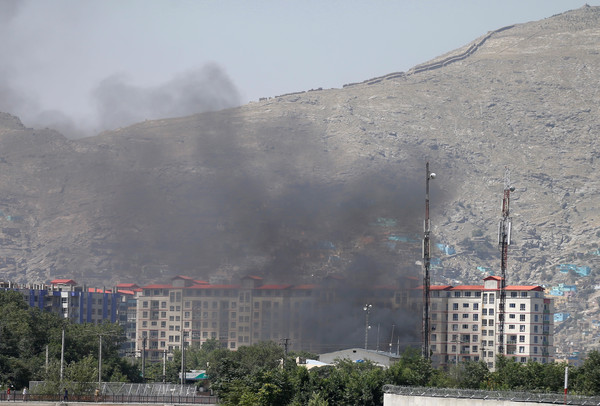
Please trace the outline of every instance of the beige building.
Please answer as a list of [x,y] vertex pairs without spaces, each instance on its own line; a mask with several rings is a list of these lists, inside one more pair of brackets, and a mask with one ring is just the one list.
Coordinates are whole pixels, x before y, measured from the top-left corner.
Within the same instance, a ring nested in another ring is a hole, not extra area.
[[261,277],[249,276],[242,279],[240,284],[215,285],[182,276],[173,277],[171,284],[144,286],[138,299],[137,316],[136,351],[146,351],[149,360],[161,360],[165,351],[170,358],[174,349],[180,349],[182,340],[187,348],[191,345],[198,346],[210,339],[217,339],[224,347],[234,350],[241,346],[268,340],[278,341],[286,338],[290,339],[290,350],[298,348],[304,342],[301,315],[310,313],[314,305],[316,289],[315,285],[264,285]]
[[[385,315],[389,321],[389,327],[398,334],[400,319],[394,315],[407,314],[406,309],[412,309],[414,314],[418,314],[420,295],[416,279],[403,279],[394,286],[375,286],[371,288],[349,284],[344,278],[329,276],[320,281],[320,285],[310,284],[297,285],[281,284],[265,284],[262,278],[255,276],[246,276],[237,284],[213,284],[178,275],[172,279],[170,284],[158,284],[143,286],[137,298],[136,333],[131,335],[135,340],[135,352],[140,356],[143,351],[148,361],[161,361],[165,353],[168,358],[185,342],[185,346],[198,346],[210,339],[217,339],[223,347],[235,350],[241,346],[250,345],[263,341],[274,341],[286,345],[289,351],[304,350],[319,353],[344,347],[346,335],[356,334],[350,341],[363,343],[366,315],[363,308],[366,303],[372,304],[371,323],[379,323],[378,316]],[[369,330],[371,347],[377,347],[377,332],[375,328]],[[406,329],[414,332],[416,328],[406,325]],[[388,342],[388,332],[382,341]]]
[[[497,276],[491,276],[484,279],[484,285],[442,286],[431,286],[431,320],[430,353],[434,365],[446,366],[455,362],[483,360],[493,371],[499,350],[500,339],[499,318],[501,278]],[[539,286],[505,286],[504,354],[522,363],[533,361],[543,363],[552,362],[554,354],[553,331],[553,301],[545,297],[543,288]]]

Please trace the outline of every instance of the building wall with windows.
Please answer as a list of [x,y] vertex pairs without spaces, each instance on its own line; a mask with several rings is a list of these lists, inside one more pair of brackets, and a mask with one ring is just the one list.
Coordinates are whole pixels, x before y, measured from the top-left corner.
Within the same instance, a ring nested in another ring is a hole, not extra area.
[[7,284],[4,288],[20,292],[30,306],[58,314],[62,317],[78,324],[87,323],[100,323],[104,321],[117,322],[119,294],[111,290],[89,288],[79,285],[71,279],[56,279],[45,285],[40,284],[30,285]]
[[[331,348],[339,349],[340,345],[331,326],[337,325],[342,317],[362,331],[364,327],[362,308],[368,301],[376,310],[389,315],[393,312],[406,313],[402,309],[420,310],[421,291],[417,289],[418,280],[404,281],[396,286],[376,286],[371,288],[349,285],[343,278],[325,277],[320,285],[308,284],[299,285],[279,284],[264,284],[261,277],[249,276],[242,278],[239,284],[213,284],[178,275],[168,284],[156,284],[142,287],[138,300],[135,350],[139,353],[144,352],[148,361],[160,361],[165,352],[170,359],[174,350],[180,350],[183,342],[185,346],[198,346],[210,339],[217,339],[222,346],[232,350],[263,341],[287,342],[288,350],[305,350],[319,353]],[[358,337],[364,334],[358,332]]]
[[[430,350],[434,364],[443,366],[462,361],[484,361],[493,371],[499,350],[499,318],[501,277],[491,276],[484,279],[484,285],[444,286],[431,286],[431,323]],[[533,361],[543,363],[552,362],[554,354],[553,329],[553,301],[545,297],[543,288],[539,286],[516,286],[505,286],[504,354],[522,363]]]

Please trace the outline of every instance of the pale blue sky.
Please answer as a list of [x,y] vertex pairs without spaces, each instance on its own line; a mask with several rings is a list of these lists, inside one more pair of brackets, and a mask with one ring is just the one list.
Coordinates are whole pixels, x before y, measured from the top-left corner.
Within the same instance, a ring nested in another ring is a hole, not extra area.
[[[58,110],[77,122],[99,127],[90,94],[102,80],[116,74],[122,75],[124,83],[142,88],[163,86],[177,75],[215,63],[237,88],[239,104],[263,97],[320,87],[332,88],[397,71],[402,71],[463,45],[490,31],[507,25],[541,19],[585,5],[585,0],[504,0],[500,1],[450,0],[413,1],[355,0],[248,1],[156,0],[26,0],[0,0],[0,73],[5,78],[0,83],[15,100],[13,113],[34,120],[32,111]],[[0,96],[0,110],[13,108],[7,96]],[[587,1],[591,5],[600,5],[600,1]]]

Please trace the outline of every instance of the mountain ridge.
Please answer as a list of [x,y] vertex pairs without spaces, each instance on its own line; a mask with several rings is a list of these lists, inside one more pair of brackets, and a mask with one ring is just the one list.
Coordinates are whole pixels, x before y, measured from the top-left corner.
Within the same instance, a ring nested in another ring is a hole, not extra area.
[[[431,184],[432,242],[452,248],[456,253],[436,251],[432,283],[474,283],[499,270],[500,257],[495,242],[506,166],[516,189],[511,200],[514,244],[509,248],[507,284],[578,285],[582,296],[558,308],[594,318],[600,312],[596,300],[599,222],[595,201],[598,197],[598,156],[600,57],[600,8],[586,6],[541,20],[494,29],[466,45],[410,69],[333,89],[307,91],[267,98],[235,108],[183,117],[147,121],[82,139],[70,140],[50,129],[29,129],[11,114],[0,113],[0,264],[3,279],[19,282],[42,282],[64,275],[86,283],[151,282],[180,273],[202,278],[217,274],[231,276],[256,272],[274,280],[306,282],[331,274],[343,274],[356,283],[390,282],[400,274],[420,275],[419,257],[422,229],[425,161],[438,176]],[[588,276],[562,271],[563,263],[592,270]]]

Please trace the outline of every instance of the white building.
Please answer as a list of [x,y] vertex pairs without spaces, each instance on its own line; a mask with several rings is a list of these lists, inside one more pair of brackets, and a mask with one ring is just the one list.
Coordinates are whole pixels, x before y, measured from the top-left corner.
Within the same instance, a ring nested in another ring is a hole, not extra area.
[[[491,276],[484,279],[484,285],[442,286],[431,286],[430,333],[430,354],[434,365],[444,366],[458,362],[483,360],[491,370],[495,369],[496,356],[500,351],[500,331],[499,316],[501,285],[502,278],[495,276]],[[545,297],[542,286],[518,286],[510,285],[505,287],[505,316],[503,340],[503,353],[508,357],[512,357],[518,362],[525,363],[529,361],[544,363],[552,362],[554,354],[553,331],[553,300]]]

